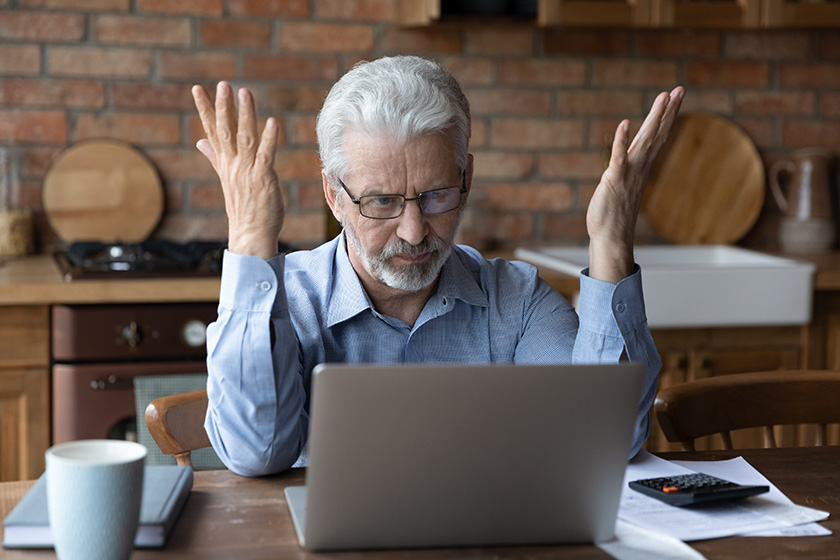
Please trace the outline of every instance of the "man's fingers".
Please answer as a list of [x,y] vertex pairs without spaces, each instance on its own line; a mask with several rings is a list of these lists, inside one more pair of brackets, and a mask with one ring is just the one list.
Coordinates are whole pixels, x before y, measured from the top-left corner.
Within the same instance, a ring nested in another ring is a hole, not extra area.
[[669,94],[669,102],[660,123],[659,129],[654,140],[652,150],[652,157],[655,157],[659,150],[666,141],[675,121],[684,97],[684,88],[678,86]]
[[247,161],[251,161],[257,148],[257,132],[256,111],[253,97],[247,89],[243,88],[238,91],[239,111],[239,118],[237,136],[237,145],[240,156],[245,158]]
[[234,105],[232,88],[227,82],[220,82],[217,86],[215,103],[216,117],[216,136],[218,141],[216,148],[226,155],[232,157],[236,155],[235,139],[237,131],[236,115]]
[[630,155],[640,152],[645,153],[658,132],[661,119],[667,108],[670,98],[667,93],[661,92],[656,98],[647,116],[632,142],[629,148]]
[[201,85],[194,85],[191,90],[192,96],[201,121],[206,136],[211,142],[215,142],[215,115],[213,105],[206,90]]
[[217,158],[215,150],[211,142],[206,139],[200,139],[196,144],[197,149],[205,156],[218,174],[219,170],[217,163]]
[[263,165],[267,169],[271,169],[274,164],[277,142],[279,128],[276,119],[270,117],[267,121],[261,136],[260,142],[256,154],[256,162],[258,166]]
[[625,163],[627,157],[629,137],[629,120],[623,120],[618,126],[612,144],[610,162],[610,167],[617,166],[622,167]]

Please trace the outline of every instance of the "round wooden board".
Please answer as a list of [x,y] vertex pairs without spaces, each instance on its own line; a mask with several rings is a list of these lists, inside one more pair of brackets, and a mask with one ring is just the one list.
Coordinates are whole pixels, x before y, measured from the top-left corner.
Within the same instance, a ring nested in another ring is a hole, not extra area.
[[749,137],[733,123],[721,117],[703,114],[693,114],[678,117],[671,135],[653,164],[642,205],[642,209],[653,229],[674,244],[732,244],[741,239],[754,224],[758,217],[764,201],[764,167],[757,149]]
[[121,242],[134,243],[147,239],[162,218],[164,203],[162,183],[154,166],[140,151],[123,142],[108,139],[83,141],[68,148],[61,153],[47,173],[43,188],[43,206],[50,225],[64,242],[80,241]]

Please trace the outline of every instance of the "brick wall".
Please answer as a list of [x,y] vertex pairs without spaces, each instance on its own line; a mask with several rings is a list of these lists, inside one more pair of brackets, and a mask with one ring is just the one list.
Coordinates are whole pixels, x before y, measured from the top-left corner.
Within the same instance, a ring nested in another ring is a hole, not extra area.
[[[37,211],[37,244],[43,249],[58,242],[41,211],[40,188],[50,164],[65,146],[88,137],[111,136],[134,144],[151,158],[165,181],[167,213],[153,236],[176,239],[224,237],[225,223],[221,193],[211,168],[193,146],[201,134],[188,89],[193,82],[212,87],[220,78],[253,88],[263,118],[274,114],[281,122],[281,143],[277,166],[287,197],[289,212],[283,238],[304,248],[324,240],[325,223],[314,132],[314,117],[329,86],[356,61],[395,53],[413,53],[442,60],[462,82],[474,108],[475,199],[492,220],[491,235],[503,247],[529,243],[578,244],[585,242],[584,209],[603,169],[605,136],[626,116],[637,128],[657,92],[684,83],[688,91],[683,111],[712,112],[731,118],[749,133],[767,162],[795,148],[818,145],[840,150],[840,35],[839,31],[543,30],[526,20],[459,19],[415,30],[396,26],[394,3],[388,0],[0,0],[0,144],[16,144],[24,154],[22,181],[28,203]],[[768,196],[761,218],[744,243],[762,248],[773,245],[778,214]],[[640,241],[657,241],[641,220]]]

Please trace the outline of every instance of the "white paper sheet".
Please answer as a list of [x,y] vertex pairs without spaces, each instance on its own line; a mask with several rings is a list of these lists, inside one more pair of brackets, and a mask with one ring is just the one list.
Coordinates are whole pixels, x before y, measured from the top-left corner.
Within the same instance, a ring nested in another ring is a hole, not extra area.
[[[686,541],[778,530],[824,519],[829,515],[825,512],[793,504],[779,492],[764,496],[757,496],[744,500],[699,508],[680,508],[672,506],[629,489],[627,482],[637,479],[680,474],[700,470],[697,465],[691,470],[684,465],[666,461],[642,451],[627,467],[618,515],[620,519],[644,528]],[[715,467],[716,471],[707,473],[737,482],[752,483],[736,471],[746,469],[754,472],[765,483],[770,484],[744,460]]]
[[661,533],[642,528],[622,520],[618,519],[616,527],[615,538],[609,542],[595,543],[598,547],[618,560],[705,560],[704,556],[684,542]]

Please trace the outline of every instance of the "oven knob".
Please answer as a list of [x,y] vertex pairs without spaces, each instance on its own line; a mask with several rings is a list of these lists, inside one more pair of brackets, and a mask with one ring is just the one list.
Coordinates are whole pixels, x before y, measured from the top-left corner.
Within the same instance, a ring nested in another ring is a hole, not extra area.
[[138,324],[133,320],[129,325],[125,326],[122,331],[122,338],[132,348],[140,344],[142,340],[142,333]]
[[198,347],[203,346],[206,342],[206,326],[202,321],[193,319],[195,320],[190,320],[183,324],[181,333],[182,339],[187,346],[194,347]]

